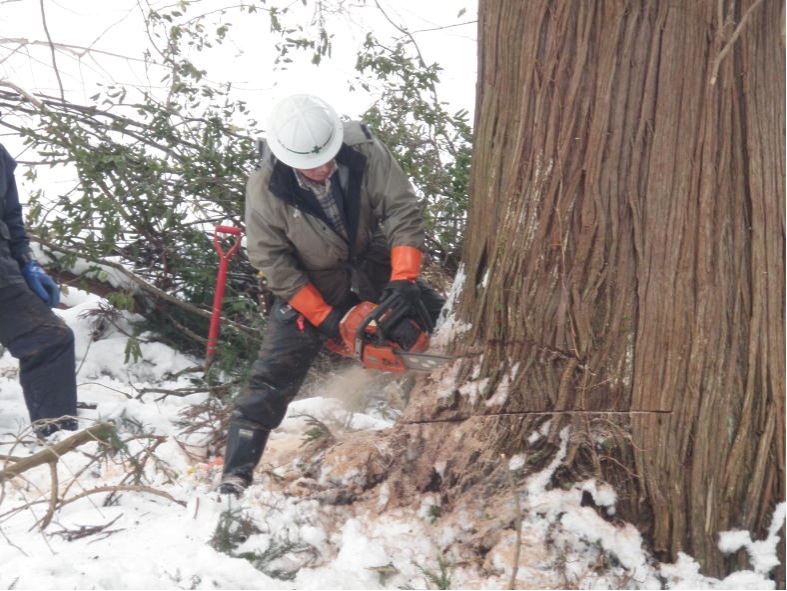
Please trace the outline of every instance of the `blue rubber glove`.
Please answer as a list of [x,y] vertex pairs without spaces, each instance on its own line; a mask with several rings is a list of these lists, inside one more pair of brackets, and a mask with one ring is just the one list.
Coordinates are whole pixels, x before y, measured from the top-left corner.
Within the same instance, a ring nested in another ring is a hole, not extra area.
[[32,261],[27,263],[21,268],[21,272],[31,290],[37,295],[50,307],[57,307],[60,302],[60,288],[36,261]]

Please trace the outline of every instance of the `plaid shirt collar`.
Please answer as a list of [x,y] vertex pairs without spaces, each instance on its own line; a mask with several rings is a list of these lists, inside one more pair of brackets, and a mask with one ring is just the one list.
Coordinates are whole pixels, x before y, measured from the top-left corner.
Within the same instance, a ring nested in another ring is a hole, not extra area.
[[326,179],[324,183],[315,182],[305,176],[298,169],[293,169],[297,182],[302,189],[308,190],[315,194],[319,198],[324,196],[330,193],[331,189],[330,185],[331,179],[338,169],[338,165],[335,164],[330,174]]
[[343,237],[347,238],[347,233],[345,223],[337,205],[336,199],[333,194],[331,183],[334,176],[338,169],[337,163],[324,183],[314,182],[303,175],[297,169],[293,169],[297,181],[300,187],[313,193],[324,212],[332,228]]

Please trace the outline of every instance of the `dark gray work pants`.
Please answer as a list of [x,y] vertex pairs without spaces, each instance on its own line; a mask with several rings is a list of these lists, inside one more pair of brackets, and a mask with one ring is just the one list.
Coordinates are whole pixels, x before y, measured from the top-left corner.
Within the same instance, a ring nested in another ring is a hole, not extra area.
[[74,335],[71,329],[36,295],[24,284],[12,284],[0,288],[0,342],[19,361],[20,381],[31,422],[41,419],[51,419],[66,416],[76,416],[76,390]]
[[[327,339],[295,310],[283,302],[276,300],[269,315],[258,357],[252,366],[249,383],[236,400],[229,427],[223,472],[223,478],[239,477],[247,487],[252,481],[253,472],[263,453],[269,432],[280,425],[285,416],[288,406],[297,394],[314,360]],[[436,320],[445,300],[436,291],[419,279],[424,304],[429,314]]]

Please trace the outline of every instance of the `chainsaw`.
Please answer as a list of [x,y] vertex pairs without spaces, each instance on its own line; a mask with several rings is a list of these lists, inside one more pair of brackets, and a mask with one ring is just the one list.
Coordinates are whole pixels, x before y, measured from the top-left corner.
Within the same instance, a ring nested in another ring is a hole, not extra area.
[[387,298],[378,304],[363,302],[349,310],[339,325],[340,339],[331,339],[325,343],[328,349],[343,356],[358,360],[367,368],[396,373],[402,373],[408,370],[430,371],[440,366],[451,358],[425,352],[428,346],[428,335],[433,328],[433,324],[421,302],[414,316],[411,308],[407,303],[397,302],[392,298]]

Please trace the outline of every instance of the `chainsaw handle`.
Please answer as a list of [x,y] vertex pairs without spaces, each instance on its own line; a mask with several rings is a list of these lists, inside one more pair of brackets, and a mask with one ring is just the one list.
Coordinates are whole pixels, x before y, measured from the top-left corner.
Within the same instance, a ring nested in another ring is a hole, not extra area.
[[428,333],[433,333],[435,326],[435,324],[426,307],[423,301],[419,300],[417,305],[416,312],[423,327]]
[[230,226],[220,225],[215,227],[215,232],[227,233],[237,235],[241,235],[241,229],[236,227]]
[[363,361],[363,353],[365,344],[364,337],[366,330],[370,323],[377,320],[378,318],[384,310],[378,304],[370,313],[366,315],[360,323],[356,331],[354,351],[355,356],[359,361]]
[[395,294],[391,294],[382,301],[368,314],[363,319],[359,324],[355,334],[354,354],[357,359],[363,361],[364,357],[364,349],[367,345],[365,336],[367,328],[372,322],[376,322],[377,328],[374,334],[374,338],[377,343],[384,343],[388,338],[386,332],[389,327],[393,327],[411,312],[415,312],[421,324],[421,328],[430,333],[435,328],[423,302],[419,301],[419,306],[415,310],[406,302],[401,301]]
[[388,339],[386,333],[388,327],[394,326],[410,311],[408,304],[399,300],[395,294],[391,294],[381,302],[379,304],[375,311],[379,311],[375,316],[375,320],[384,316],[387,312],[391,312],[385,318],[378,322],[378,331],[377,335],[380,341]]

